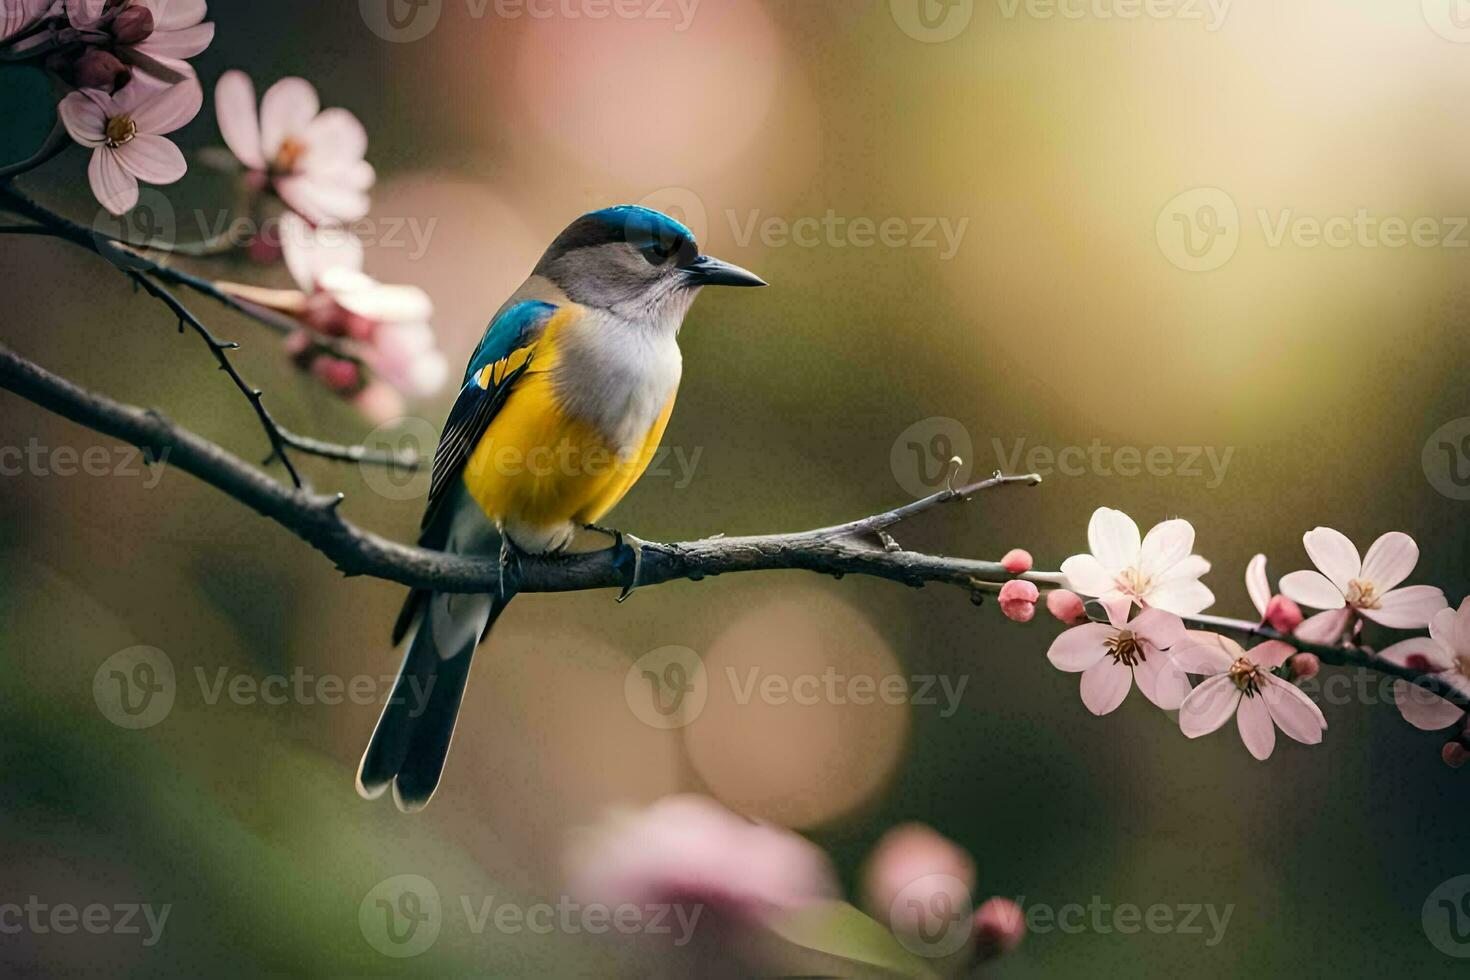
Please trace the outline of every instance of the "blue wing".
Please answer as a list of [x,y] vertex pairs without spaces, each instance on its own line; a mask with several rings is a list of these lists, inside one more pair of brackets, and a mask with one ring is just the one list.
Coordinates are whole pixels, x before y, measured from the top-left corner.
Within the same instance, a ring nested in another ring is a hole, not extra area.
[[447,491],[459,474],[514,385],[529,364],[530,357],[512,357],[519,351],[533,347],[557,309],[555,305],[539,301],[524,301],[502,311],[490,325],[467,365],[461,392],[447,419],[435,457],[428,504],[423,524],[427,528]]

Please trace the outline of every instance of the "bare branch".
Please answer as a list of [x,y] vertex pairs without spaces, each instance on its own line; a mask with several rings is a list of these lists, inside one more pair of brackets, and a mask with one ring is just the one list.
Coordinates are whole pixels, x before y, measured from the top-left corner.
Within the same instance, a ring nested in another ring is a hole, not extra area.
[[[400,544],[356,527],[340,515],[341,495],[325,496],[283,486],[222,448],[152,412],[118,403],[50,373],[0,344],[0,386],[87,428],[127,441],[211,485],[277,523],[328,557],[347,576],[363,575],[442,592],[493,592],[499,589],[501,568],[498,560],[467,558]],[[638,578],[639,587],[740,572],[803,570],[829,575],[863,574],[917,587],[932,582],[951,584],[974,594],[1018,577],[1050,589],[1063,581],[1059,572],[1008,573],[998,562],[943,557],[872,545],[858,537],[868,529],[885,528],[947,502],[961,501],[982,490],[1037,482],[1038,477],[994,477],[958,490],[947,489],[922,500],[857,521],[797,533],[712,538],[676,543],[643,542]],[[627,587],[630,574],[621,552],[614,548],[589,553],[523,557],[515,585],[519,592],[558,592]],[[1466,708],[1470,700],[1434,675],[1391,664],[1365,648],[1316,645],[1246,621],[1198,615],[1184,618],[1191,626],[1287,642],[1300,651],[1314,653],[1330,664],[1363,667],[1404,679]]]

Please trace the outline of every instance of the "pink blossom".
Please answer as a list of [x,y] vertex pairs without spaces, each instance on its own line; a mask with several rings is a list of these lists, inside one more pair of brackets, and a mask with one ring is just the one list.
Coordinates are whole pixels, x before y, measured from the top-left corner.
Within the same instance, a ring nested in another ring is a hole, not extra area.
[[1035,605],[1039,597],[1039,591],[1036,585],[1030,582],[1021,580],[1014,580],[1004,583],[999,594],[999,604],[1004,615],[1011,620],[1022,623],[1030,622],[1035,615]]
[[1291,672],[1291,678],[1293,682],[1310,679],[1320,674],[1321,662],[1319,657],[1310,653],[1298,653],[1290,658],[1288,662]]
[[615,813],[598,826],[584,832],[566,855],[571,890],[584,901],[608,905],[700,904],[736,922],[761,923],[776,913],[831,899],[840,893],[833,870],[825,854],[809,841],[787,830],[741,818],[709,798],[695,795],[665,797],[640,811]]
[[1156,608],[1182,616],[1195,616],[1213,603],[1214,595],[1198,579],[1209,571],[1210,563],[1192,552],[1195,531],[1187,521],[1176,519],[1157,524],[1141,541],[1138,526],[1123,512],[1101,507],[1091,516],[1088,531],[1090,553],[1070,557],[1060,567],[1073,591],[1099,598],[1105,605],[1137,602],[1141,607]]
[[1025,935],[1024,913],[1019,905],[1013,900],[1001,897],[993,897],[982,904],[975,914],[976,957],[983,962],[1013,951],[1020,945]]
[[1002,567],[1011,574],[1022,574],[1031,570],[1033,566],[1033,559],[1030,553],[1022,549],[1012,549],[1005,554],[1001,561]]
[[915,883],[933,877],[933,885],[945,891],[952,907],[968,909],[971,905],[976,872],[973,860],[965,850],[927,825],[911,822],[893,827],[883,834],[864,863],[860,876],[862,901],[869,913],[898,932],[912,932],[920,923],[913,918],[917,910],[902,900]]
[[1046,655],[1055,668],[1068,672],[1081,672],[1081,696],[1086,707],[1096,715],[1105,715],[1120,706],[1135,680],[1146,698],[1159,707],[1169,711],[1178,708],[1189,691],[1188,678],[1174,667],[1172,655],[1165,652],[1185,639],[1186,631],[1178,616],[1156,609],[1145,609],[1130,621],[1125,621],[1126,607],[1107,606],[1110,624],[1088,623],[1066,631],[1055,640]]
[[1293,572],[1281,579],[1282,592],[1302,605],[1327,611],[1350,610],[1387,627],[1399,629],[1423,628],[1447,603],[1441,590],[1431,586],[1396,587],[1411,573],[1419,558],[1418,546],[1408,534],[1391,531],[1377,539],[1364,559],[1346,536],[1330,528],[1318,527],[1304,535],[1304,546],[1319,571],[1306,570]]
[[1048,612],[1055,618],[1068,625],[1077,625],[1087,620],[1085,605],[1080,597],[1067,589],[1054,589],[1047,594],[1046,601]]
[[1290,634],[1302,621],[1304,617],[1295,602],[1283,595],[1272,593],[1266,571],[1267,560],[1265,554],[1256,554],[1248,564],[1245,579],[1248,593],[1262,621],[1283,634]]
[[[1288,644],[1274,641],[1259,645],[1248,652],[1230,638],[1205,633],[1208,639],[1182,647],[1174,652],[1174,663],[1180,670],[1207,678],[1185,698],[1180,708],[1180,728],[1187,737],[1196,738],[1220,729],[1234,714],[1243,743],[1255,758],[1263,761],[1272,754],[1277,726],[1291,738],[1305,744],[1318,744],[1327,725],[1321,711],[1300,689],[1272,673],[1293,650]],[[1192,633],[1191,638],[1198,640],[1202,634]]]
[[[1382,658],[1399,666],[1431,673],[1466,697],[1470,697],[1470,598],[1466,598],[1457,610],[1446,608],[1439,611],[1429,622],[1430,637],[1415,637],[1398,643],[1380,652]],[[1404,718],[1416,727],[1425,730],[1437,730],[1456,723],[1465,716],[1465,711],[1451,702],[1408,681],[1395,680],[1395,699]]]
[[1462,744],[1458,742],[1449,742],[1444,745],[1441,754],[1442,761],[1452,769],[1461,769],[1470,759],[1470,751]]
[[202,104],[202,91],[197,81],[190,80],[163,90],[148,90],[129,85],[113,96],[95,89],[70,93],[58,106],[61,118],[73,140],[94,150],[89,171],[90,184],[100,203],[114,214],[123,214],[138,204],[140,180],[154,184],[171,184],[183,176],[188,168],[181,150],[164,136],[184,126],[196,116]]
[[315,225],[349,223],[365,216],[370,206],[367,192],[376,181],[375,170],[365,160],[367,133],[355,115],[340,107],[321,111],[318,94],[311,84],[297,77],[281,79],[265,93],[257,114],[255,86],[247,74],[233,69],[220,78],[215,94],[217,116],[223,137],[236,158],[252,173],[260,174],[289,207]]
[[81,41],[92,49],[104,49],[122,61],[139,68],[158,82],[174,84],[194,75],[186,60],[201,54],[212,43],[216,25],[203,22],[207,12],[207,0],[66,0],[65,9],[70,26],[80,33]]

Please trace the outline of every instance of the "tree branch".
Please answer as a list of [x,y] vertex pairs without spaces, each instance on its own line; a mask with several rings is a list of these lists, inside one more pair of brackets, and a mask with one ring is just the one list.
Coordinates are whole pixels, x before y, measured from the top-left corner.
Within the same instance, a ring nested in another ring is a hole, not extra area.
[[[461,593],[498,591],[502,567],[497,560],[467,558],[400,544],[354,526],[338,513],[343,495],[327,496],[281,485],[217,445],[169,421],[159,413],[121,404],[51,373],[0,344],[0,386],[80,425],[141,447],[152,460],[167,461],[277,523],[325,555],[346,575],[374,577],[411,587]],[[673,543],[640,542],[639,587],[741,572],[803,570],[830,575],[862,574],[916,587],[935,581],[972,591],[1020,578],[1044,588],[1059,587],[1065,580],[1058,572],[1009,573],[997,562],[930,555],[886,545],[884,531],[902,521],[991,488],[1040,483],[1039,476],[996,476],[962,488],[949,487],[921,500],[856,521],[795,533],[713,538]],[[586,553],[522,558],[514,587],[520,592],[560,592],[627,587],[630,573],[617,548]],[[1438,677],[1389,663],[1366,648],[1309,643],[1248,621],[1201,615],[1184,619],[1190,626],[1285,642],[1330,664],[1367,668],[1406,680],[1468,709],[1470,701]]]

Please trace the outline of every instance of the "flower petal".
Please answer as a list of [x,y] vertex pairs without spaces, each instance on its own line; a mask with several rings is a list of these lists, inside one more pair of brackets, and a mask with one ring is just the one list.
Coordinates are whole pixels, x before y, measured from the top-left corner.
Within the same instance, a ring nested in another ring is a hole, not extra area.
[[323,173],[344,169],[355,162],[363,159],[368,145],[368,136],[362,123],[349,111],[339,108],[330,108],[323,111],[301,131],[300,138],[308,145],[308,152],[302,163],[303,169],[311,173]]
[[1184,640],[1186,635],[1185,627],[1177,615],[1157,608],[1142,610],[1129,624],[1129,628],[1135,633],[1160,650],[1166,650]]
[[107,122],[107,108],[92,94],[79,91],[68,94],[58,105],[58,111],[62,121],[73,140],[85,146],[97,147],[104,142]]
[[1259,615],[1264,619],[1272,593],[1266,571],[1267,557],[1263,554],[1257,554],[1252,558],[1247,567],[1245,578],[1248,594]]
[[265,94],[261,108],[262,152],[268,160],[275,159],[287,136],[297,136],[318,115],[320,104],[316,90],[308,81],[298,77],[286,77],[274,84]]
[[140,105],[131,114],[140,134],[161,135],[170,133],[182,127],[194,119],[200,111],[203,101],[202,87],[197,79],[191,78],[170,87]]
[[314,229],[298,215],[289,212],[281,217],[280,230],[282,249],[287,266],[298,285],[304,292],[311,293],[316,291],[322,279],[329,271],[343,269],[360,273],[364,259],[363,246],[358,238],[342,229]]
[[376,172],[372,165],[363,160],[359,160],[347,166],[334,172],[332,179],[345,188],[358,191],[366,191],[372,188],[376,181]]
[[1125,698],[1132,684],[1133,671],[1128,667],[1105,657],[1083,672],[1081,680],[1081,695],[1084,705],[1095,715],[1105,715],[1116,709]]
[[1435,638],[1419,636],[1403,640],[1388,647],[1377,654],[1380,658],[1401,667],[1410,667],[1414,669],[1437,671],[1447,670],[1455,664],[1449,652]]
[[1164,710],[1177,710],[1192,690],[1186,673],[1177,667],[1171,656],[1160,651],[1152,651],[1146,659],[1134,667],[1134,678],[1141,693],[1152,703]]
[[1082,672],[1093,666],[1105,655],[1104,641],[1116,632],[1110,627],[1100,623],[1087,623],[1065,631],[1054,640],[1047,654],[1047,658],[1057,669],[1068,672]]
[[207,13],[207,0],[134,0],[147,8],[153,13],[155,31],[177,31],[197,25],[203,20]]
[[1189,522],[1181,519],[1170,519],[1155,525],[1144,538],[1140,548],[1139,563],[1140,570],[1148,577],[1161,576],[1189,555],[1193,547],[1195,535],[1193,527]]
[[1140,535],[1136,523],[1123,512],[1108,508],[1098,508],[1091,517],[1088,531],[1089,549],[1111,576],[1124,569],[1136,566],[1139,560],[1141,548]]
[[94,25],[102,16],[106,7],[107,0],[65,0],[65,10],[71,27],[84,28]]
[[1294,637],[1307,642],[1335,645],[1340,641],[1349,621],[1355,612],[1345,605],[1341,608],[1319,613],[1304,620],[1294,631]]
[[1264,761],[1270,756],[1274,748],[1275,738],[1275,726],[1263,696],[1242,697],[1236,716],[1238,729],[1242,739],[1248,750],[1258,760]]
[[429,319],[433,312],[432,302],[426,293],[418,287],[398,285],[384,285],[375,283],[372,288],[343,294],[335,297],[342,307],[360,316],[388,324],[421,322]]
[[1171,659],[1177,668],[1187,673],[1208,676],[1226,672],[1243,651],[1233,640],[1217,635],[1194,632],[1176,649],[1171,652]]
[[297,175],[278,179],[275,183],[276,191],[290,207],[315,224],[349,223],[361,219],[370,210],[370,201],[366,194],[309,176]]
[[1199,614],[1214,603],[1214,596],[1211,590],[1196,579],[1179,579],[1172,581],[1168,581],[1151,589],[1143,599],[1150,607],[1163,610],[1181,616],[1193,616]]
[[1303,542],[1309,556],[1320,571],[1343,592],[1347,592],[1351,580],[1360,577],[1362,565],[1357,549],[1345,535],[1333,529],[1319,526],[1304,535]]
[[1420,549],[1410,536],[1401,532],[1389,532],[1379,537],[1370,548],[1364,560],[1360,577],[1372,583],[1380,594],[1391,590],[1407,578],[1417,563]]
[[1226,674],[1220,674],[1207,680],[1193,690],[1181,705],[1179,718],[1181,730],[1188,738],[1195,738],[1214,732],[1224,725],[1235,711],[1242,698],[1241,692]]
[[1156,585],[1162,585],[1185,579],[1198,579],[1209,572],[1211,568],[1210,562],[1198,555],[1189,555],[1176,563],[1165,572],[1154,577]]
[[215,106],[217,121],[224,140],[237,159],[249,169],[264,170],[266,163],[261,148],[261,137],[254,84],[244,71],[230,70],[220,78],[215,88]]
[[186,59],[196,57],[209,47],[215,37],[215,24],[211,22],[175,30],[157,30],[146,39],[134,46],[136,50],[156,58]]
[[132,175],[142,181],[152,184],[171,184],[182,178],[187,171],[187,163],[181,150],[171,141],[164,136],[140,135],[115,150],[118,162]]
[[1289,644],[1279,640],[1270,640],[1249,649],[1247,655],[1253,662],[1261,666],[1272,668],[1280,667],[1292,656],[1297,652],[1295,648]]
[[1301,570],[1289,573],[1281,579],[1280,586],[1282,593],[1299,604],[1319,609],[1337,609],[1345,606],[1344,591],[1318,571]]
[[1266,675],[1260,694],[1267,706],[1271,718],[1282,731],[1295,741],[1305,744],[1320,744],[1327,723],[1318,706],[1302,691],[1294,685],[1273,675]]
[[121,215],[135,207],[138,201],[140,192],[137,180],[120,165],[113,149],[99,146],[93,153],[88,172],[90,184],[97,199],[113,215]]
[[1447,606],[1447,601],[1441,589],[1433,586],[1417,585],[1394,590],[1380,597],[1378,608],[1359,610],[1362,615],[1384,626],[1397,629],[1418,629],[1426,627],[1436,614]]
[[1427,731],[1439,730],[1456,724],[1466,713],[1456,705],[1417,685],[1405,680],[1396,680],[1394,684],[1394,698],[1404,719],[1417,728]]
[[1114,585],[1113,577],[1092,554],[1084,554],[1070,557],[1063,562],[1060,570],[1066,578],[1069,588],[1073,591],[1086,596],[1100,596],[1112,589]]

